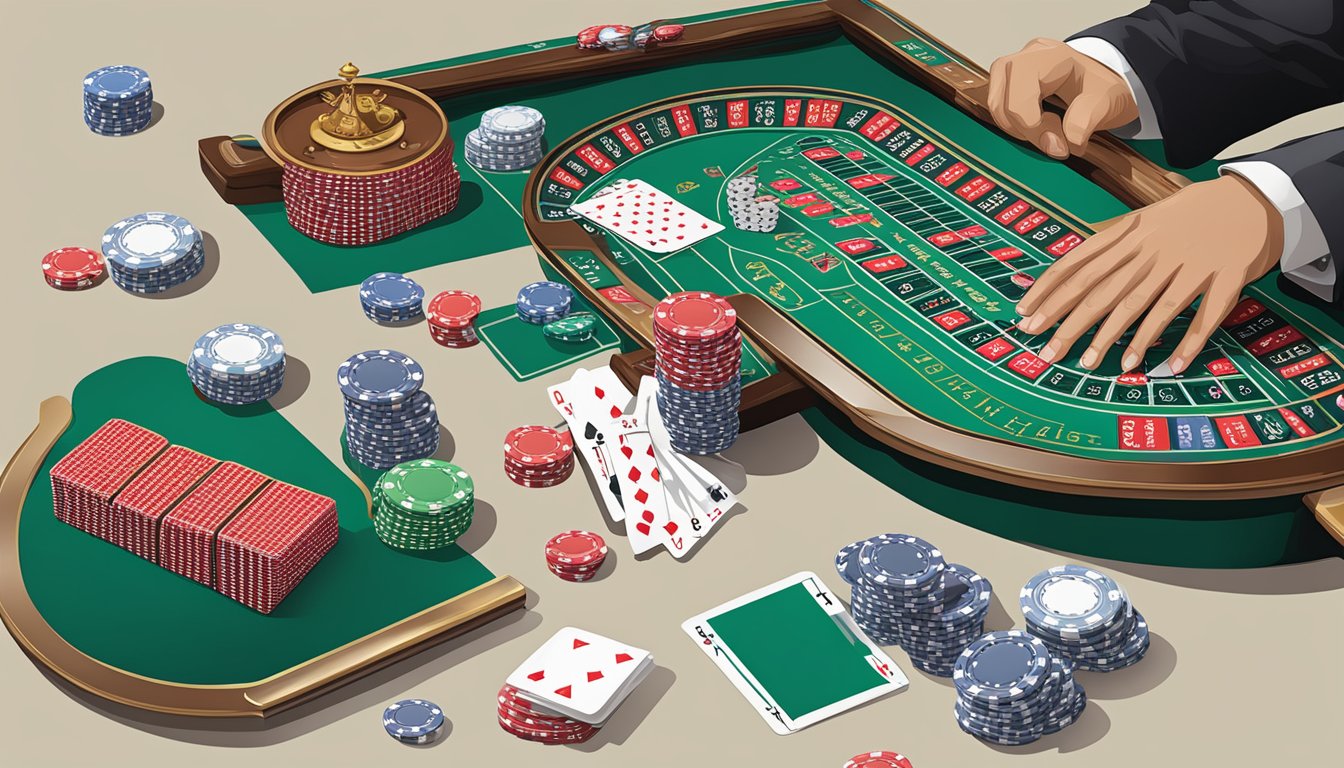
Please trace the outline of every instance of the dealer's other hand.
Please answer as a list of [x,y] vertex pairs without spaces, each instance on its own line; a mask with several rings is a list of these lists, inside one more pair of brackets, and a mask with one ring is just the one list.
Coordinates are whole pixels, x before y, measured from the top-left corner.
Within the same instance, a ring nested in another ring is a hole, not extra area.
[[1168,362],[1174,376],[1185,370],[1238,300],[1245,285],[1267,273],[1276,264],[1283,247],[1282,215],[1250,184],[1234,174],[1216,179],[1191,185],[1167,199],[1126,215],[1070,252],[1045,271],[1018,304],[1021,330],[1037,335],[1061,323],[1039,355],[1048,362],[1064,359],[1075,342],[1097,323],[1101,325],[1080,360],[1084,368],[1095,370],[1110,347],[1135,323],[1143,319],[1121,359],[1125,372],[1136,368],[1167,326],[1197,298],[1202,300],[1192,323]]
[[[1006,133],[1033,144],[1049,156],[1062,160],[1073,154],[1079,154],[1094,131],[1120,127],[1138,119],[1139,113],[1132,92],[1123,77],[1095,60],[1058,41],[1039,38],[1029,43],[1019,52],[999,58],[992,64],[987,102],[994,119]],[[1042,109],[1042,100],[1055,95],[1068,105],[1064,117]]]

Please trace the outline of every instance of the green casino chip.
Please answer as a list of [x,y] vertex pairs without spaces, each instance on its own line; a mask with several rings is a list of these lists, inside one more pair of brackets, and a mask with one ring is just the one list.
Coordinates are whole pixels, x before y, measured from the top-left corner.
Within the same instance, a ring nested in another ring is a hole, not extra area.
[[577,312],[547,323],[543,327],[543,332],[547,337],[562,341],[578,342],[587,340],[592,338],[596,329],[597,319],[592,312]]

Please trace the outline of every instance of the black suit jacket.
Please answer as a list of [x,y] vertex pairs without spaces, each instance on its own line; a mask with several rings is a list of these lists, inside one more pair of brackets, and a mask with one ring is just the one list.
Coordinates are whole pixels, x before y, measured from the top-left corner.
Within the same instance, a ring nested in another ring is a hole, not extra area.
[[[1127,16],[1103,23],[1074,36],[1102,38],[1114,46],[1127,58],[1152,102],[1169,162],[1184,168],[1204,162],[1234,142],[1295,115],[1344,100],[1344,0],[1157,0]],[[1335,303],[1344,303],[1344,128],[1291,142],[1247,158],[1272,163],[1289,175],[1323,230],[1336,266]]]

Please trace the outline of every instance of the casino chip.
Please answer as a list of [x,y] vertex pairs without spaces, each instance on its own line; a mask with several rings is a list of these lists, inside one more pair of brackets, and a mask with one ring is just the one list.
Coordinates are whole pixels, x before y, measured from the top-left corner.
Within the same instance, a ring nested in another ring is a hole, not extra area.
[[112,225],[104,233],[101,250],[112,281],[126,292],[147,294],[163,292],[192,279],[200,273],[205,263],[204,243],[201,233],[185,218],[170,213],[148,212],[131,216]]
[[370,276],[362,282],[359,294],[362,308],[368,318],[377,323],[387,325],[398,325],[416,320],[423,316],[423,301],[425,293],[422,287],[413,280],[399,273],[381,272]]
[[598,534],[580,530],[570,530],[557,535],[548,540],[545,546],[545,555],[549,569],[557,576],[568,581],[579,582],[590,580],[596,575],[606,558],[608,549],[604,539]]
[[474,294],[459,290],[449,290],[437,294],[430,302],[426,311],[427,324],[432,338],[440,345],[455,348],[463,348],[473,346],[480,341],[473,325],[481,310],[481,300]]
[[102,256],[99,252],[87,248],[77,247],[62,247],[47,253],[43,258],[41,264],[44,278],[49,285],[60,290],[80,290],[94,285],[106,272]]
[[220,325],[198,337],[186,365],[188,376],[193,385],[202,396],[214,402],[231,405],[244,405],[268,399],[278,393],[283,385],[286,360],[283,342],[275,332],[260,326],[242,323]]
[[479,127],[467,133],[463,150],[468,163],[480,170],[495,172],[511,172],[529,169],[540,161],[544,152],[543,143],[545,127],[544,116],[534,108],[518,105],[507,105],[488,110],[482,114]]
[[876,642],[883,645],[899,645],[908,653],[914,666],[934,676],[951,677],[955,659],[971,642],[982,635],[992,596],[991,582],[964,565],[945,562],[939,549],[915,536],[893,533],[880,535],[846,545],[836,555],[835,566],[842,579],[852,586],[851,612],[856,622]]
[[521,739],[549,744],[572,744],[586,742],[596,734],[600,726],[573,719],[530,700],[516,688],[505,683],[497,694],[497,719],[503,730]]
[[779,218],[778,199],[769,195],[757,196],[758,178],[753,175],[745,175],[728,180],[725,188],[726,202],[734,225],[738,230],[771,233],[777,226]]
[[143,69],[125,64],[101,68],[89,73],[83,80],[84,119],[87,127],[94,133],[106,136],[126,136],[143,131],[153,120],[153,94],[149,76]]
[[890,751],[879,751],[859,754],[846,761],[843,768],[913,768],[913,764],[905,757],[898,753]]
[[1054,567],[1033,576],[1020,591],[1019,602],[1029,632],[1036,636],[1056,654],[1072,660],[1077,668],[1092,671],[1112,671],[1130,666],[1141,660],[1149,648],[1150,638],[1147,624],[1118,583],[1105,574],[1083,566],[1067,564]]
[[741,373],[742,337],[736,325],[736,312],[725,299],[710,293],[684,292],[669,296],[655,307],[653,327],[658,408],[673,448],[680,453],[707,455],[725,450],[734,443],[740,431]]
[[504,473],[516,484],[531,488],[542,488],[557,485],[567,479],[572,474],[574,467],[573,444],[571,435],[545,426],[521,426],[512,430],[506,435],[504,445]]
[[953,678],[958,697],[954,710],[960,729],[988,742],[1009,746],[1023,745],[1060,730],[1076,721],[1086,706],[1086,692],[1074,678],[1075,666],[1071,660],[1053,654],[1041,640],[1019,629],[989,633],[971,643],[955,660]]
[[543,327],[543,332],[546,337],[561,341],[575,343],[587,341],[593,338],[598,321],[596,315],[590,312],[577,312],[547,323]]
[[439,733],[446,722],[441,707],[429,701],[418,699],[408,699],[394,703],[385,709],[383,717],[383,725],[388,734],[402,743],[415,744],[424,744]]
[[544,325],[563,318],[569,314],[573,300],[573,290],[568,286],[554,281],[538,281],[523,286],[519,291],[516,298],[516,309],[519,318],[525,322],[538,325]]
[[438,451],[440,438],[439,421],[433,399],[422,389],[424,370],[412,358],[394,350],[372,350],[354,355],[338,367],[337,379],[343,395],[345,415],[345,443],[350,456],[363,465],[380,470],[387,470],[402,462],[429,457]]
[[458,466],[440,460],[422,459],[399,464],[383,474],[374,487],[373,525],[376,535],[386,544],[397,549],[422,551],[438,549],[451,545],[470,528],[474,515],[474,483],[470,475]]

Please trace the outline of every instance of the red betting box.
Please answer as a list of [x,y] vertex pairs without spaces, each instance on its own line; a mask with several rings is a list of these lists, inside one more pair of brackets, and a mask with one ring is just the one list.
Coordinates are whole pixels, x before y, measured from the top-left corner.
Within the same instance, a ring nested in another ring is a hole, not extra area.
[[982,176],[977,176],[956,189],[956,194],[964,199],[968,201],[974,201],[986,193],[994,189],[997,186]]
[[216,583],[211,554],[217,532],[247,500],[268,482],[266,476],[233,462],[225,462],[163,519],[160,530],[160,565],[197,582],[213,587]]
[[860,133],[873,142],[881,142],[899,127],[900,123],[895,117],[884,112],[879,112],[865,123],[860,129]]
[[1254,299],[1246,298],[1239,303],[1224,320],[1220,325],[1224,328],[1230,328],[1247,322],[1265,311],[1265,305]]
[[875,248],[876,244],[871,240],[861,238],[855,239],[847,240],[836,243],[837,248],[850,255],[859,255]]
[[971,322],[971,318],[958,309],[953,311],[933,317],[933,321],[946,330],[953,330],[966,324]]
[[218,566],[217,589],[222,593],[264,614],[270,613],[294,588],[336,543],[339,530],[335,501],[329,498],[276,480],[271,484],[219,531],[215,552]]
[[1216,376],[1223,376],[1236,374],[1238,371],[1234,364],[1228,358],[1224,357],[1213,360],[1206,364],[1207,371]]
[[1034,211],[1019,220],[1013,224],[1013,229],[1020,234],[1025,234],[1049,220],[1047,215],[1039,211]]
[[111,540],[112,526],[111,500],[137,473],[168,445],[167,439],[147,429],[120,419],[111,419],[77,446],[54,466],[50,473],[54,512],[59,520],[101,538]]
[[784,192],[801,188],[801,183],[796,180],[791,178],[787,178],[770,182],[769,186],[777,191]]
[[1246,417],[1238,415],[1238,416],[1215,418],[1214,420],[1228,447],[1233,448],[1249,447],[1260,445],[1261,441],[1254,431]]
[[863,267],[873,274],[879,274],[904,268],[907,266],[907,262],[896,254],[874,259],[862,263]]
[[1166,419],[1162,417],[1145,417],[1121,416],[1118,420],[1118,434],[1121,447],[1132,450],[1170,450],[1170,437]]
[[1290,344],[1295,343],[1304,339],[1304,335],[1295,328],[1289,326],[1272,332],[1246,345],[1251,352],[1258,356],[1263,356]]
[[801,212],[808,217],[816,217],[828,214],[834,211],[834,205],[829,202],[822,202],[809,205],[803,208]]
[[116,496],[111,505],[112,525],[112,542],[152,562],[159,562],[157,545],[159,524],[163,515],[175,507],[197,483],[203,479],[219,464],[217,460],[176,444],[165,451]]
[[1316,434],[1315,430],[1310,427],[1297,413],[1290,409],[1281,407],[1277,409],[1279,414],[1288,424],[1299,437],[1309,437]]
[[954,183],[970,171],[969,167],[961,162],[957,162],[938,175],[935,180],[940,185],[946,187]]
[[991,256],[1000,261],[1005,262],[1024,256],[1023,251],[1015,247],[1005,247],[988,251]]
[[1075,233],[1071,233],[1057,240],[1047,247],[1047,251],[1054,256],[1060,257],[1068,253],[1083,242],[1083,238]]
[[1294,378],[1308,372],[1331,364],[1332,360],[1326,354],[1319,354],[1309,358],[1283,367],[1278,370],[1278,373],[1285,378]]
[[1019,200],[1006,207],[1001,211],[995,214],[994,218],[1000,223],[1006,226],[1032,208],[1028,203]]
[[1010,353],[1016,349],[1013,344],[1002,338],[995,338],[977,348],[976,352],[985,358],[991,361],[996,361]]
[[1034,381],[1051,365],[1031,352],[1022,352],[1007,363],[1007,367],[1027,378]]

